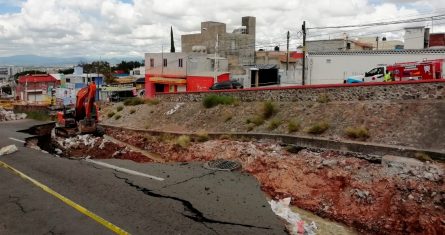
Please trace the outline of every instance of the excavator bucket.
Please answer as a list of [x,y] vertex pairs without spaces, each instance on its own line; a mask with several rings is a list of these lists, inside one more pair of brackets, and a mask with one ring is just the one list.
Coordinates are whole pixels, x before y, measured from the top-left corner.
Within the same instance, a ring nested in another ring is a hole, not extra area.
[[82,120],[80,121],[79,122],[79,130],[80,134],[94,134],[96,132],[97,128],[97,126],[95,120]]

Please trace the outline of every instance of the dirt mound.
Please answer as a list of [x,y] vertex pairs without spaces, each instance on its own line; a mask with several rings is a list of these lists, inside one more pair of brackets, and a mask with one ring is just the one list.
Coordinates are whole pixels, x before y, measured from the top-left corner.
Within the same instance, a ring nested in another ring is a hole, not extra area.
[[206,161],[216,159],[229,159],[241,162],[245,171],[254,175],[259,181],[263,190],[276,199],[292,197],[292,204],[296,206],[313,212],[323,217],[339,221],[356,228],[362,232],[372,234],[445,234],[445,185],[443,180],[445,168],[445,164],[417,162],[413,167],[400,167],[396,164],[374,164],[355,156],[332,151],[316,151],[302,150],[294,154],[287,151],[277,143],[271,142],[244,142],[233,140],[213,140],[201,143],[196,142],[185,148],[176,145],[173,137],[160,136],[156,137],[122,131],[115,131],[108,129],[107,133],[113,137],[161,155],[168,161]]
[[148,162],[153,162],[153,160],[140,153],[130,150],[126,146],[114,143],[107,140],[99,137],[95,137],[91,135],[79,135],[74,137],[68,138],[57,138],[55,142],[56,152],[65,157],[76,158],[83,158],[88,156],[94,159],[121,159],[130,160],[141,163]]

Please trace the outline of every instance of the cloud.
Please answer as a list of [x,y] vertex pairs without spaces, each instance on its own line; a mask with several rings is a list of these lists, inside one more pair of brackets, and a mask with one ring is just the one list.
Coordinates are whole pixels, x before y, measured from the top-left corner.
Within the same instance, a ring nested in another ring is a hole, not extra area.
[[[257,16],[257,47],[270,48],[276,45],[284,46],[287,30],[291,32],[291,48],[295,48],[302,40],[298,37],[302,21],[306,20],[308,27],[357,24],[418,17],[430,14],[445,14],[441,0],[392,0],[388,1],[346,0],[341,1],[321,0],[229,0],[216,2],[205,0],[136,0],[130,1],[108,0],[0,0],[0,6],[9,6],[20,7],[19,12],[10,12],[0,13],[0,50],[2,55],[31,54],[50,56],[80,56],[133,55],[160,51],[163,44],[168,46],[169,42],[170,25],[174,28],[176,48],[180,47],[180,35],[200,31],[200,21],[212,20],[226,23],[229,32],[241,24],[241,16]],[[405,25],[367,28],[359,30],[309,30],[309,39],[340,37],[345,32],[354,37],[362,35],[385,35],[392,38],[399,38],[404,35],[399,29]],[[445,24],[445,20],[436,22],[435,31],[445,30],[441,24]]]

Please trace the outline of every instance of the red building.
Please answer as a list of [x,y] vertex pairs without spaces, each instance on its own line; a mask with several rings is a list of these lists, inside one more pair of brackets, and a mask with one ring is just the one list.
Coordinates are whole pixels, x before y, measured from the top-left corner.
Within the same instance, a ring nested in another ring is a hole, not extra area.
[[18,84],[16,88],[16,96],[21,100],[30,103],[45,104],[49,104],[51,101],[51,92],[52,88],[57,88],[60,84],[60,80],[58,80],[52,76],[48,74],[35,74],[29,75],[20,76],[18,80]]
[[145,53],[145,60],[146,73],[145,78],[145,93],[147,98],[153,98],[156,92],[174,92],[197,91],[207,91],[214,83],[216,77],[216,82],[220,82],[229,80],[228,65],[227,59],[210,55],[199,53]]

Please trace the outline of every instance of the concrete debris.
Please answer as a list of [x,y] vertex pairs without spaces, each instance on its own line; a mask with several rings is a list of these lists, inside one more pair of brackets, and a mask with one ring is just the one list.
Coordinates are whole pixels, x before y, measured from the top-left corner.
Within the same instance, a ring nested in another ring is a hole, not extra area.
[[408,176],[412,176],[416,177],[420,179],[425,179],[431,181],[439,181],[443,180],[444,174],[444,170],[437,166],[429,162],[423,162],[416,159],[400,157],[396,156],[387,155],[382,158],[382,165],[388,169],[387,173],[394,175],[398,175],[403,178],[407,178]]
[[17,120],[26,119],[27,115],[24,113],[17,113],[17,114],[12,111],[8,111],[2,108],[0,108],[0,121],[8,121]]
[[15,152],[18,151],[18,147],[17,149],[16,145],[7,145],[9,146],[2,147],[0,150],[0,156],[10,154]]
[[310,235],[316,235],[317,225],[313,221],[309,224],[302,220],[299,214],[292,211],[289,206],[291,201],[290,197],[287,198],[281,199],[277,201],[273,200],[269,201],[273,212],[288,223],[286,226],[290,234],[295,235],[301,234]]

